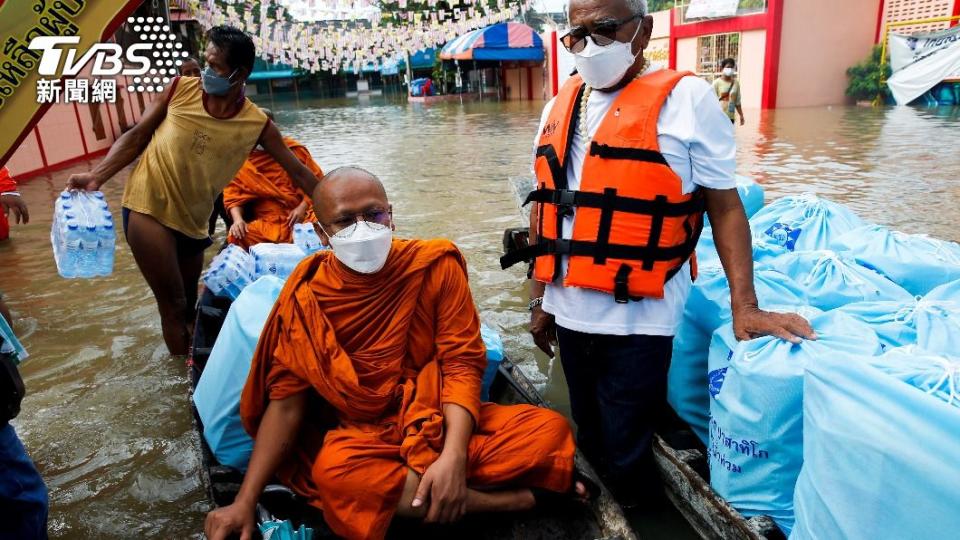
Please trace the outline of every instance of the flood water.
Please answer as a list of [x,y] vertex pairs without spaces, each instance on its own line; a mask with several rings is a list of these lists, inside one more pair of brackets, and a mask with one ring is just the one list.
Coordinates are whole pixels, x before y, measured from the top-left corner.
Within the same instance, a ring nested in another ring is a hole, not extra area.
[[[51,489],[50,529],[53,538],[186,538],[200,530],[207,503],[199,481],[196,442],[191,429],[184,364],[166,356],[153,299],[121,238],[113,276],[94,280],[63,280],[57,276],[48,238],[53,204],[69,173],[91,168],[85,163],[49,176],[34,178],[21,186],[33,218],[29,226],[14,226],[11,241],[0,244],[0,284],[15,315],[15,325],[32,357],[22,366],[29,392],[15,425]],[[541,103],[476,103],[423,106],[404,103],[300,100],[273,104],[281,130],[306,144],[325,171],[348,163],[365,167],[382,177],[392,201],[399,236],[446,237],[455,241],[467,257],[473,294],[484,321],[502,332],[508,351],[555,405],[565,410],[565,385],[559,367],[535,352],[525,331],[527,297],[522,270],[500,271],[498,263],[503,228],[518,225],[520,212],[506,178],[527,173]],[[865,218],[907,231],[960,241],[953,217],[960,201],[960,109],[932,110],[835,107],[768,112],[748,111],[748,125],[737,129],[739,173],[757,178],[767,189],[767,198],[812,191],[848,204]],[[126,170],[103,188],[117,218]]]

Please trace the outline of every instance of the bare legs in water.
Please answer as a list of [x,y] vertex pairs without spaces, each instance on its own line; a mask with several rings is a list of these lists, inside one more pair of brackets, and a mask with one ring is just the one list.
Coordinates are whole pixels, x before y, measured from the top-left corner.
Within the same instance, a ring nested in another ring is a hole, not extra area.
[[156,299],[161,318],[163,338],[171,355],[186,355],[189,351],[192,321],[197,298],[197,286],[203,263],[203,251],[187,257],[178,254],[176,238],[171,230],[147,215],[135,212],[130,212],[126,238],[138,267],[151,289]]

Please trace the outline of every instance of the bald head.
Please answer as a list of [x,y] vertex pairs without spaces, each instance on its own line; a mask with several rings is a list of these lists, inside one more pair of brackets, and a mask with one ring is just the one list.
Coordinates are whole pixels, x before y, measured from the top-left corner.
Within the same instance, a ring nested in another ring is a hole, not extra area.
[[335,169],[323,177],[313,192],[314,209],[318,219],[325,230],[331,234],[354,223],[358,215],[365,215],[365,219],[383,212],[392,227],[391,207],[384,187],[380,180],[370,172],[358,167],[349,166]]

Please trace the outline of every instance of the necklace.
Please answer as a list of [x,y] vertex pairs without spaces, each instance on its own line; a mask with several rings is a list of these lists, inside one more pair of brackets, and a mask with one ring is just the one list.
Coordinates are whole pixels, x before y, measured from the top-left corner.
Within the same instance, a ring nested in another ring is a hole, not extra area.
[[[579,118],[579,128],[581,135],[588,144],[592,138],[589,136],[586,118],[587,120],[587,112],[588,100],[593,90],[592,86],[586,85],[583,94],[581,98]],[[644,57],[642,63],[641,68],[638,73],[634,78],[635,79],[640,77],[646,72],[650,65],[648,59]]]

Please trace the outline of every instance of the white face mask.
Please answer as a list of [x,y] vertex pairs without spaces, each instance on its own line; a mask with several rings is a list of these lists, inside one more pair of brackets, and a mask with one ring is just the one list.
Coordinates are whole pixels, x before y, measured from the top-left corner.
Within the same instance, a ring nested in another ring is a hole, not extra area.
[[722,74],[727,77],[732,77],[735,73],[735,72],[734,68],[728,67],[723,69]]
[[585,82],[593,88],[601,90],[612,87],[621,81],[642,50],[634,55],[632,51],[632,43],[639,31],[642,24],[638,24],[635,33],[628,42],[615,42],[603,47],[596,44],[590,36],[586,36],[586,45],[582,51],[575,53],[574,58],[576,69]]
[[390,251],[392,240],[392,227],[373,222],[359,221],[333,235],[327,235],[335,256],[345,265],[358,273],[371,274],[378,272],[384,266]]

